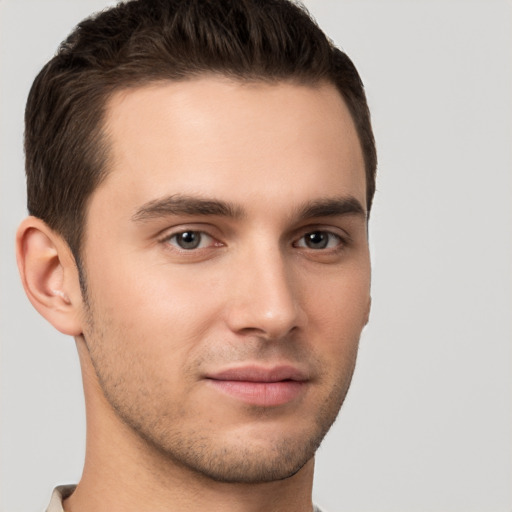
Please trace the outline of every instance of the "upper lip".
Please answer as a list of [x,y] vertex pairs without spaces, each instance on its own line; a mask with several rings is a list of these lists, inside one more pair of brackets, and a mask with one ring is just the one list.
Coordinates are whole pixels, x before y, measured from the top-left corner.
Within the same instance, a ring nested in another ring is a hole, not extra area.
[[248,365],[229,368],[207,374],[206,378],[214,380],[236,381],[257,382],[278,382],[287,380],[300,381],[306,381],[308,378],[305,372],[291,365],[282,365],[269,367],[265,367],[256,365]]

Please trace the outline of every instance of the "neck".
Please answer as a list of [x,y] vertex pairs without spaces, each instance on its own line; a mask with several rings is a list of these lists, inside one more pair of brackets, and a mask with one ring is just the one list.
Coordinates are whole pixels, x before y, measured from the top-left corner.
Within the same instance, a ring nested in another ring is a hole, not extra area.
[[172,512],[176,511],[197,512],[206,510],[224,512],[312,512],[311,500],[314,460],[310,460],[298,473],[284,480],[260,483],[231,483],[219,482],[181,465],[158,451],[141,438],[119,419],[105,399],[90,364],[81,356],[87,415],[87,436],[86,457],[82,477],[75,491],[64,503],[65,512],[138,512],[145,509],[154,512]]

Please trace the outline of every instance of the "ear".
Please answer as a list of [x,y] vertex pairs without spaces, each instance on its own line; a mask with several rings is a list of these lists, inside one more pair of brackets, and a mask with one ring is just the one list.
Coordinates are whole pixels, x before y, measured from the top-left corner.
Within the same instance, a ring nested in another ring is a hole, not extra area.
[[27,217],[18,228],[16,240],[17,262],[22,282],[26,293],[30,301],[37,311],[62,333],[74,336],[80,335],[82,331],[81,323],[83,303],[79,282],[78,272],[74,258],[69,247],[62,237],[49,228],[45,222],[35,217]]
[[370,315],[371,308],[372,298],[373,297],[369,296],[368,301],[366,312],[365,320],[364,324],[365,326],[368,324]]

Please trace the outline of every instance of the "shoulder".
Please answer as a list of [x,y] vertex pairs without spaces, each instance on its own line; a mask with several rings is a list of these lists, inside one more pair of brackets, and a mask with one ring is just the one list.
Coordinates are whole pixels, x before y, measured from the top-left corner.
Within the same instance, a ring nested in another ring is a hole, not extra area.
[[63,504],[63,500],[70,496],[76,488],[76,485],[63,485],[56,487],[53,491],[50,502],[45,512],[64,512],[62,502]]

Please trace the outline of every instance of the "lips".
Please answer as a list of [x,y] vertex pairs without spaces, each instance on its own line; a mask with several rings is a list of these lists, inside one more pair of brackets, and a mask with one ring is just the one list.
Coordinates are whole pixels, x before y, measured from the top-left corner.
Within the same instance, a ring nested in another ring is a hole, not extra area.
[[231,398],[248,404],[266,407],[273,407],[286,404],[298,398],[305,391],[308,381],[307,374],[295,367],[286,365],[267,368],[255,366],[234,367],[209,374],[205,377],[209,385],[219,392]]

